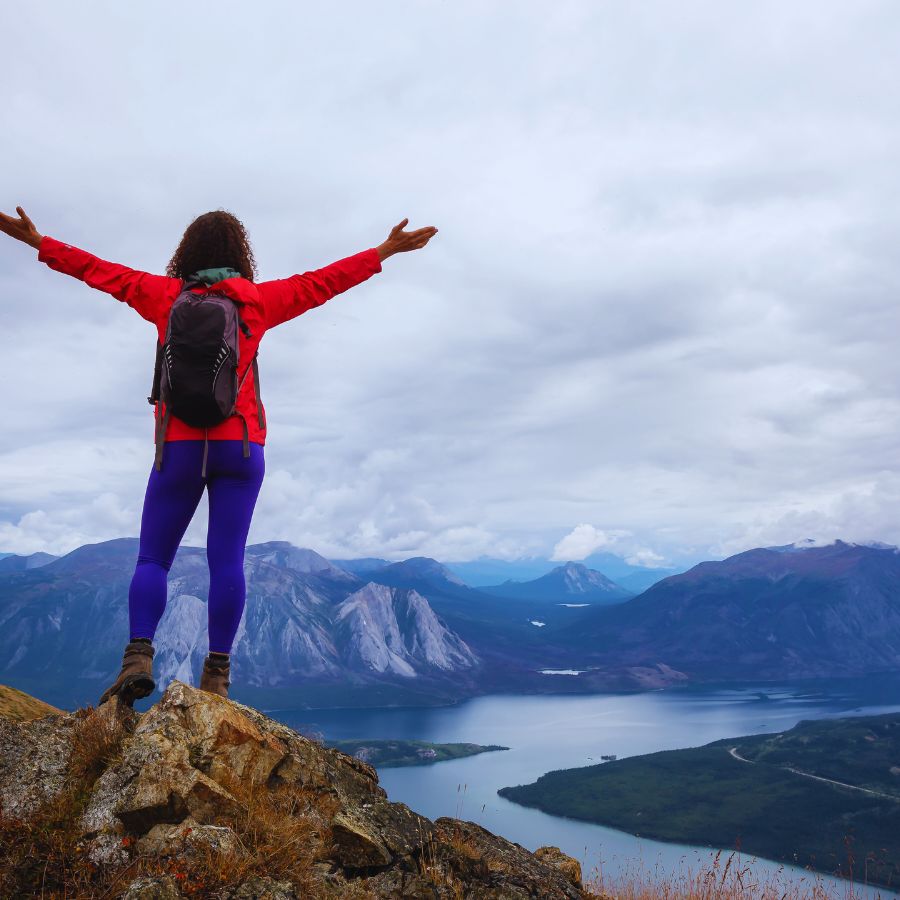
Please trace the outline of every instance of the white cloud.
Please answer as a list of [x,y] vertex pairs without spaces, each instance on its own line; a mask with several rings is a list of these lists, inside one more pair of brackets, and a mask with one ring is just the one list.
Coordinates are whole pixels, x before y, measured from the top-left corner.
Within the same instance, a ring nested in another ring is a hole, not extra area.
[[648,548],[640,548],[628,554],[625,557],[627,563],[636,566],[641,566],[647,568],[660,568],[665,566],[666,562],[665,558]]
[[[441,228],[427,250],[389,260],[374,279],[265,337],[261,352],[262,388],[269,415],[268,473],[250,539],[286,538],[330,553],[453,557],[578,554],[598,534],[623,535],[613,551],[650,564],[814,537],[897,542],[900,368],[899,100],[883,87],[900,79],[900,8],[886,0],[725,6],[715,2],[629,4],[498,2],[374,6],[352,1],[335,8],[272,3],[253,9],[212,2],[105,7],[18,4],[6,13],[4,211],[21,203],[43,231],[111,259],[159,272],[194,214],[224,205],[246,220],[264,279],[312,268],[379,242],[400,218]],[[56,549],[136,531],[153,447],[147,395],[155,335],[131,310],[35,263],[31,248],[1,241],[3,427],[0,437],[0,549]],[[196,66],[197,47],[233,46],[235,14],[243,21],[239,55],[226,66]],[[206,508],[201,508],[187,539],[203,543]]]
[[606,531],[600,530],[589,524],[580,524],[555,545],[550,559],[556,561],[574,561],[581,560],[599,550],[612,550],[618,547],[622,539],[630,536],[630,532],[624,531]]

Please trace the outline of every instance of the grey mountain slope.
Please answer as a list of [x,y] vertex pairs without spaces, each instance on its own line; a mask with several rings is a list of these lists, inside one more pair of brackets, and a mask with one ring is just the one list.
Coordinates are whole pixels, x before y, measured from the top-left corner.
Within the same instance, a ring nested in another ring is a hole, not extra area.
[[355,574],[342,568],[310,549],[296,547],[285,541],[273,541],[250,546],[246,552],[255,559],[299,572],[346,583],[353,583],[357,580]]
[[383,569],[378,571],[379,581],[386,580],[400,582],[426,581],[432,584],[466,588],[465,582],[445,565],[429,557],[413,557],[404,561],[391,564]]
[[336,616],[346,659],[378,672],[389,671],[404,677],[416,677],[416,662],[448,672],[471,668],[476,665],[477,659],[465,642],[446,628],[423,597],[414,590],[405,590],[369,583],[339,604]]
[[334,565],[358,576],[376,571],[391,565],[389,560],[379,558],[365,557],[367,558],[343,559],[336,559],[330,560]]
[[608,665],[653,665],[662,663],[687,674],[691,679],[784,679],[849,676],[900,670],[900,554],[893,548],[862,546],[838,541],[831,545],[756,549],[719,561],[701,563],[685,573],[668,578],[623,605],[590,611],[567,635],[573,644]]
[[578,563],[568,562],[537,579],[526,582],[508,582],[488,587],[481,587],[481,591],[498,596],[554,600],[562,602],[611,603],[621,602],[634,594],[607,577],[602,573]]
[[37,552],[29,555],[25,555],[9,554],[0,559],[0,575],[25,571],[47,565],[59,557],[43,552]]
[[[432,612],[425,599],[400,588],[379,588],[377,595],[348,573],[321,567],[316,558],[269,545],[249,547],[245,559],[247,601],[232,650],[233,670],[246,688],[295,688],[313,683],[363,686],[375,682],[447,681],[464,685],[466,675],[480,664],[474,652]],[[26,689],[39,685],[60,703],[94,702],[98,686],[117,672],[128,636],[128,589],[137,551],[137,541],[125,539],[81,548],[45,567],[0,578],[0,680]],[[182,547],[170,572],[167,607],[156,634],[155,674],[160,687],[174,678],[197,677],[208,647],[206,606],[208,572],[204,550]],[[382,669],[378,662],[389,655],[396,664]],[[378,614],[365,615],[370,601]]]

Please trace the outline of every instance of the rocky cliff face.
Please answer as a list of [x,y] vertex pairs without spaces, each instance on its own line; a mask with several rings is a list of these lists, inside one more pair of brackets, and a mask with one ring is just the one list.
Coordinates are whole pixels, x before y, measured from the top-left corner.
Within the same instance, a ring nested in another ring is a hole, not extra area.
[[404,677],[416,677],[418,667],[431,667],[450,672],[473,668],[477,663],[477,659],[466,643],[442,624],[426,600],[414,590],[406,590],[370,583],[341,602],[337,608],[338,633],[345,658],[350,665],[380,672],[389,671]]
[[[314,553],[281,541],[247,547],[245,562],[247,601],[232,651],[235,688],[276,689],[305,687],[313,683],[352,686],[421,680],[451,684],[458,691],[468,672],[480,665],[477,655],[431,608],[425,598],[405,588],[369,585]],[[81,548],[49,564],[0,577],[0,678],[34,693],[46,694],[58,705],[73,706],[93,700],[117,672],[128,635],[128,588],[137,553],[137,541],[126,539]],[[173,679],[197,681],[207,649],[207,563],[203,549],[183,547],[170,572],[167,608],[156,633],[154,670],[160,685]]]
[[388,799],[374,769],[358,759],[320,745],[251,708],[174,681],[156,705],[142,715],[113,701],[102,706],[20,722],[0,717],[0,896],[92,896],[142,898],[216,897],[221,898],[495,898],[586,898],[577,861],[548,846],[532,853],[469,822],[443,817],[433,822]]

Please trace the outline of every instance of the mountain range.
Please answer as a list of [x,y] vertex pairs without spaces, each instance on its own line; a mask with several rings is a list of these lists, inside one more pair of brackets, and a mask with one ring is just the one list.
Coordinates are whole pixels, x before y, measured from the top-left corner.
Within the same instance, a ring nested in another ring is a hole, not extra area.
[[900,670],[900,550],[886,545],[863,545],[838,541],[825,546],[806,543],[750,550],[721,561],[701,563],[684,573],[671,576],[624,604],[589,611],[583,619],[563,632],[563,639],[599,664],[616,669],[626,666],[666,666],[691,681],[712,679],[765,680],[851,676]]
[[[447,567],[467,584],[476,588],[498,585],[507,581],[523,582],[538,579],[560,565],[560,561],[538,556],[513,560],[484,557],[469,561],[446,561]],[[666,577],[686,568],[687,563],[679,568],[665,567],[649,567],[630,563],[616,554],[605,551],[597,551],[580,560],[581,564],[591,569],[600,571],[620,585],[635,593],[643,590]],[[356,562],[333,560],[341,565]]]
[[[247,601],[232,652],[237,694],[284,700],[293,688],[298,706],[324,692],[327,700],[340,701],[343,694],[364,693],[373,700],[443,698],[470,689],[480,661],[476,653],[436,615],[426,599],[413,589],[366,583],[310,550],[296,548],[285,542],[271,542],[246,548]],[[37,688],[57,706],[92,701],[97,688],[117,673],[128,634],[128,588],[137,552],[137,540],[121,539],[82,547],[41,567],[16,566],[14,573],[0,575],[0,679],[24,690]],[[208,647],[206,604],[208,572],[204,549],[181,547],[170,572],[167,608],[156,633],[154,668],[160,686],[175,678],[195,682]],[[378,686],[394,688],[385,694]]]
[[[278,541],[249,546],[246,552],[247,603],[233,649],[233,690],[242,701],[284,707],[441,704],[490,691],[579,692],[655,688],[692,682],[788,680],[900,671],[900,554],[894,547],[836,543],[826,546],[799,544],[753,550],[667,577],[635,597],[601,573],[570,562],[532,581],[474,588],[437,560],[419,556],[396,564],[381,559],[330,561],[313,551]],[[0,561],[0,680],[63,707],[92,701],[118,670],[128,633],[128,588],[137,553],[137,540],[121,539],[82,547],[57,559],[8,556]],[[169,575],[169,603],[156,635],[155,671],[161,688],[172,678],[196,682],[206,651],[207,564],[203,548],[181,547]]]

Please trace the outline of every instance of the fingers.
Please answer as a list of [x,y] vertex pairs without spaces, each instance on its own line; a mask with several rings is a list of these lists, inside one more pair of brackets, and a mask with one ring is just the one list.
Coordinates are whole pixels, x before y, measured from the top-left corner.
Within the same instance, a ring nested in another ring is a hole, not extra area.
[[21,221],[0,212],[0,231],[11,236],[17,236],[17,234],[21,229]]
[[19,214],[19,218],[14,218],[1,212],[0,213],[0,223],[9,227],[17,227],[21,228],[23,224],[32,228],[34,227],[31,221],[24,212],[21,207],[16,207],[17,211]]
[[432,233],[426,236],[415,240],[408,241],[405,246],[402,247],[401,250],[414,250],[419,249],[427,245],[433,235]]
[[405,218],[391,230],[389,237],[395,252],[401,252],[418,249],[425,246],[430,239],[437,233],[438,229],[433,226],[428,226],[408,232],[402,230],[409,220]]
[[404,218],[402,221],[392,228],[389,237],[396,237],[401,232],[403,228],[408,222],[408,218]]

